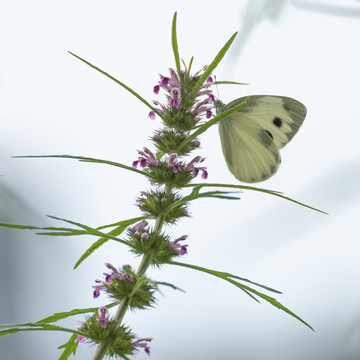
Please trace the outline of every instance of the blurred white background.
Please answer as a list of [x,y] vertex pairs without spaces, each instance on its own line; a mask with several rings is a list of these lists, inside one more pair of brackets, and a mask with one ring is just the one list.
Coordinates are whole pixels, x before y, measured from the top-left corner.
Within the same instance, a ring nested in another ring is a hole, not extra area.
[[[359,68],[360,2],[355,0],[193,1],[77,1],[14,0],[0,3],[0,175],[0,221],[43,226],[64,226],[47,218],[48,214],[84,223],[94,227],[139,215],[133,199],[149,185],[141,176],[108,166],[58,159],[13,159],[15,155],[66,154],[102,158],[130,165],[137,156],[136,149],[150,144],[148,138],[161,123],[147,119],[148,109],[118,85],[68,54],[70,50],[118,78],[150,101],[155,98],[152,90],[160,72],[166,75],[168,67],[174,66],[170,38],[172,15],[178,10],[178,37],[180,54],[187,64],[194,54],[194,71],[209,63],[233,33],[239,31],[236,42],[216,71],[217,79],[252,83],[248,86],[220,86],[220,96],[225,103],[241,96],[256,94],[273,94],[293,97],[307,105],[308,115],[299,133],[282,152],[282,164],[277,174],[259,187],[281,191],[290,197],[328,212],[327,216],[265,194],[243,192],[240,201],[201,200],[191,205],[192,217],[169,229],[174,238],[188,233],[189,254],[182,261],[236,274],[285,292],[277,299],[314,327],[315,333],[293,318],[265,302],[258,304],[236,288],[207,275],[169,266],[149,274],[156,280],[169,281],[186,290],[186,294],[165,289],[154,311],[127,313],[125,320],[140,337],[153,337],[151,359],[304,360],[360,359],[360,272],[359,259],[360,161]],[[121,245],[108,243],[73,272],[73,264],[95,239],[90,237],[62,238],[41,237],[27,231],[1,229],[0,256],[0,323],[35,321],[52,313],[101,305],[107,302],[104,296],[93,301],[91,287],[105,270],[105,261],[120,266],[127,263],[137,266],[139,259],[133,259]],[[1,360],[28,359],[57,359],[61,352],[55,348],[70,337],[61,333],[25,333],[0,338]],[[200,154],[206,158],[210,182],[238,183],[227,170],[222,156],[217,127],[212,127],[202,138]],[[77,359],[90,359],[95,349],[80,344]],[[74,327],[79,319],[68,319],[63,325]],[[137,359],[146,359],[147,355],[141,351]]]

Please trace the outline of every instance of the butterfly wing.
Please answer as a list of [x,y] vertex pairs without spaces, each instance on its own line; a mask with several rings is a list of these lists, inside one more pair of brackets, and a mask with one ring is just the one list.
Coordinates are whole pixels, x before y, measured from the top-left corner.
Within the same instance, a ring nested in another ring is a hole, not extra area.
[[[280,149],[286,145],[293,137],[297,132],[302,124],[306,115],[306,108],[303,104],[296,100],[288,97],[264,95],[256,95],[250,96],[250,100],[249,104],[239,111],[245,116],[253,121],[258,123],[261,127],[270,133],[277,148]],[[244,101],[247,97],[243,97],[233,101],[226,105],[224,111]]]
[[[249,183],[264,181],[273,175],[277,170],[281,162],[279,149],[286,145],[296,133],[304,120],[306,113],[306,107],[299,102],[293,99],[286,97],[260,95],[250,96],[250,102],[246,107],[227,116],[219,121],[219,129],[223,153],[229,169],[238,180]],[[231,108],[244,101],[247,97],[242,97],[226,105],[218,101],[215,105],[218,113]]]
[[248,183],[252,183],[266,180],[275,173],[280,163],[280,154],[269,134],[256,123],[245,117],[241,117],[237,114],[231,114],[220,121],[219,126],[220,137],[224,156],[228,167],[231,173],[239,180]]

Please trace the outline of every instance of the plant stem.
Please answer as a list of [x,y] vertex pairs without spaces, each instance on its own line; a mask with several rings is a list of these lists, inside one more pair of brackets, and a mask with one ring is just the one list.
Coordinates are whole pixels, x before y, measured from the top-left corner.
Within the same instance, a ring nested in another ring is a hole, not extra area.
[[[115,339],[111,338],[107,338],[99,344],[99,346],[96,351],[92,359],[93,360],[101,360],[105,356],[108,349],[112,344]],[[118,308],[117,312],[115,316],[115,320],[119,327],[121,323],[131,300],[131,296],[126,296],[122,301]],[[150,251],[144,255],[137,271],[137,275],[141,276],[144,275],[147,269],[150,266],[154,253]],[[154,233],[159,234],[161,230],[164,223],[164,216],[160,215],[156,220],[154,231]]]

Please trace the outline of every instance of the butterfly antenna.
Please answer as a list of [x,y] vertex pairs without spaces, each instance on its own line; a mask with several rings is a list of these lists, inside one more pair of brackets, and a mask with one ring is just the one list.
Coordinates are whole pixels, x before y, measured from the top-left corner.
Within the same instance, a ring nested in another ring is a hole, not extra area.
[[216,75],[214,75],[216,90],[218,97],[219,100],[220,98],[218,85],[216,83],[217,79],[216,81]]

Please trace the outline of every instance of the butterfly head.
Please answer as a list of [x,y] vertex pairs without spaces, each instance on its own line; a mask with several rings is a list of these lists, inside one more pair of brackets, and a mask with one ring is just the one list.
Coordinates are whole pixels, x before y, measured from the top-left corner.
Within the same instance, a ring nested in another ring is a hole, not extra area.
[[214,104],[214,105],[216,112],[217,115],[224,111],[226,105],[219,100],[220,99],[215,99]]

